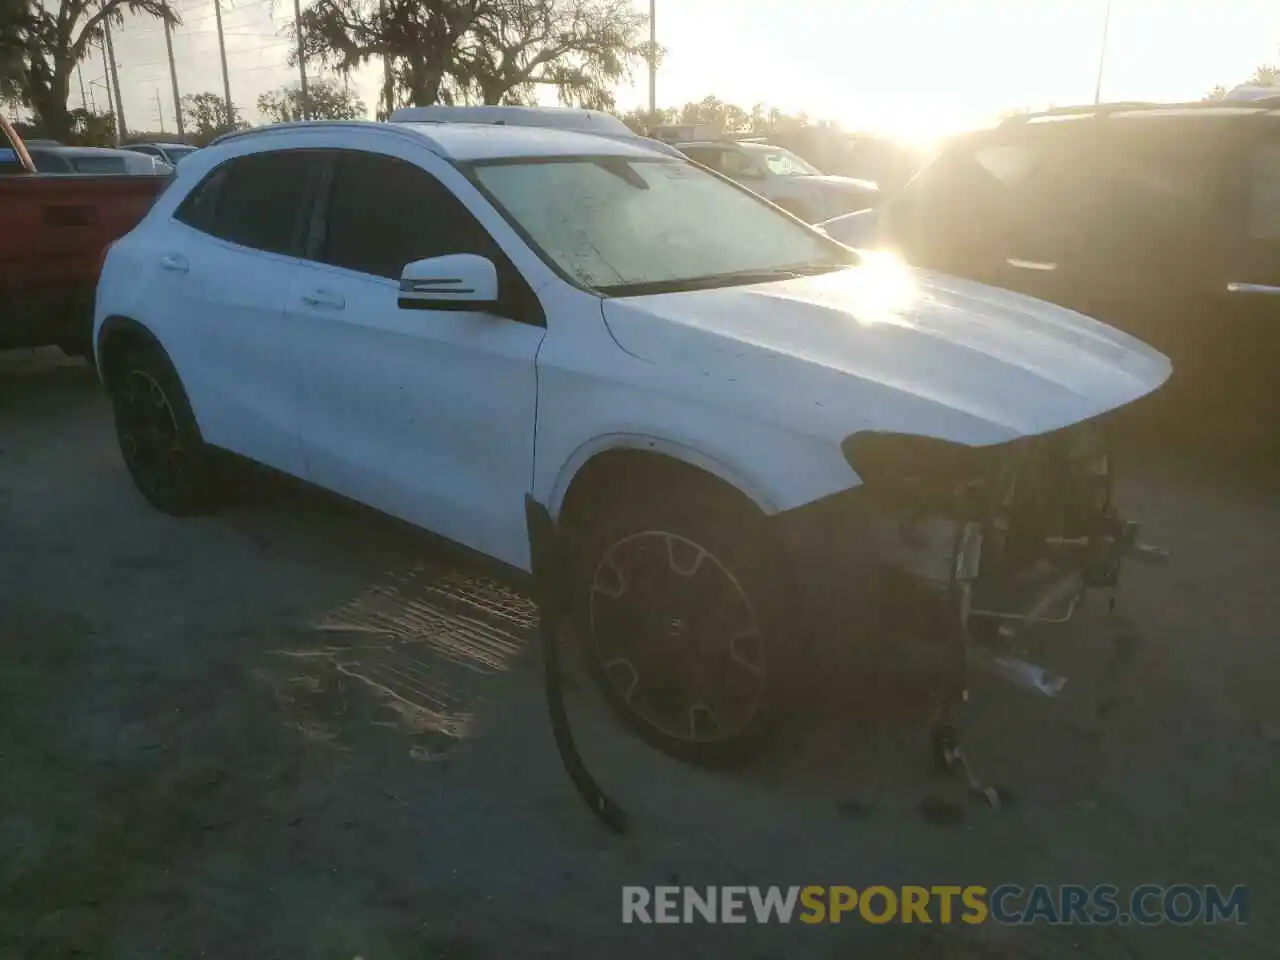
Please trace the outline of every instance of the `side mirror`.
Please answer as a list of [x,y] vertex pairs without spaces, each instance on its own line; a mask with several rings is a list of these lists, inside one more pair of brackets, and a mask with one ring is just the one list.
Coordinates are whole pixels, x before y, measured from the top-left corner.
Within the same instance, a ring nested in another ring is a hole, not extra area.
[[495,265],[485,257],[473,254],[454,254],[415,261],[408,264],[402,269],[398,305],[404,309],[474,311],[480,312],[495,309],[498,302],[498,279]]

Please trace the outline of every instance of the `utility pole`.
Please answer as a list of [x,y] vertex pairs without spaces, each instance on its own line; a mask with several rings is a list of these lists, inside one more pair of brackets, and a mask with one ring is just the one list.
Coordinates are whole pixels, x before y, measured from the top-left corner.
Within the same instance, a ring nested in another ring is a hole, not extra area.
[[108,77],[115,99],[116,141],[117,147],[121,145],[127,133],[122,101],[109,21],[104,19],[105,52],[108,62]]
[[160,92],[159,88],[155,88],[155,98],[159,120],[160,132],[163,133],[165,132]]
[[300,77],[300,89],[302,116],[302,120],[311,120],[311,115],[304,55],[304,47],[300,9],[300,0],[294,0],[295,18],[295,26],[298,62]]
[[654,118],[656,114],[656,0],[650,0],[649,23],[649,48],[648,52],[649,84],[649,105],[650,123],[654,122]]
[[[391,62],[388,56],[384,54],[383,58],[383,97],[386,107],[386,115],[389,120],[393,107],[394,92]],[[379,0],[379,12],[385,34],[386,6],[386,0]]]
[[220,0],[214,0],[214,7],[224,89],[224,95],[226,114],[226,122],[228,126],[234,125],[234,110],[232,102],[221,12]]
[[164,27],[166,47],[170,73],[177,131],[180,140],[185,138],[183,118],[172,41],[172,29],[169,21],[165,20]]
[[89,112],[89,104],[86,93],[86,89],[81,65],[77,64],[76,70],[81,94],[82,104],[82,108],[86,113]]
[[1095,104],[1099,104],[1101,100],[1101,93],[1106,60],[1109,26],[1112,10],[1112,0],[1107,0],[1102,36],[1095,90]]

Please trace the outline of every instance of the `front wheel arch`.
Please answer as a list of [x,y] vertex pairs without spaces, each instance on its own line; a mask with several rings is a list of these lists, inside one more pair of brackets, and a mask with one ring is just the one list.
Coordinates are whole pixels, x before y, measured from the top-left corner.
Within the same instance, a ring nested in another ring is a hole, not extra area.
[[651,436],[633,436],[617,434],[600,437],[582,445],[563,464],[547,496],[547,507],[558,522],[564,523],[570,509],[570,501],[601,481],[636,475],[636,471],[657,472],[664,479],[683,473],[718,483],[733,495],[744,498],[763,514],[771,515],[777,512],[776,497],[764,485],[716,457],[685,445]]

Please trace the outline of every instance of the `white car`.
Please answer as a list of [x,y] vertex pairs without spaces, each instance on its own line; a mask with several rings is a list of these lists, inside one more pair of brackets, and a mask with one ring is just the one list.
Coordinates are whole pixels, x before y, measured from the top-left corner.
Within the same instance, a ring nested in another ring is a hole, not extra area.
[[825,174],[794,153],[778,146],[750,141],[717,140],[677,143],[678,149],[691,159],[745,186],[807,222],[813,223],[874,206],[879,200],[878,185],[871,181]]
[[[524,497],[546,506],[572,550],[576,633],[611,704],[650,742],[678,756],[712,762],[751,753],[777,725],[806,652],[818,604],[838,607],[899,580],[962,623],[984,589],[1002,587],[1030,541],[1113,523],[1109,505],[1093,501],[1108,464],[1085,450],[1079,425],[1155,390],[1171,373],[1167,359],[1134,339],[1070,311],[974,283],[867,260],[721,177],[635,143],[569,131],[470,124],[331,122],[266,127],[231,135],[186,159],[143,221],[108,250],[95,301],[95,362],[111,398],[124,461],[142,495],[160,510],[180,515],[209,507],[217,494],[213,453],[228,451],[406,520],[522,572],[531,569]],[[1017,475],[1037,499],[974,492]],[[1040,521],[1045,491],[1076,519]],[[850,642],[865,643],[865,621],[845,618]],[[1011,510],[1015,527],[982,539]]]

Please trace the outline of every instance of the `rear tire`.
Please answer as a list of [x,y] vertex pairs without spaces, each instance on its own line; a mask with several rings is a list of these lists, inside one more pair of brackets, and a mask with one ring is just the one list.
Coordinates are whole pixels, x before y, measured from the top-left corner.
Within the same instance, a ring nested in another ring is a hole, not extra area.
[[803,651],[801,629],[791,624],[792,591],[785,567],[758,511],[730,491],[695,476],[677,488],[661,485],[623,487],[572,527],[574,554],[574,629],[593,679],[618,717],[646,743],[675,758],[705,765],[739,764],[754,758],[779,731]]
[[208,511],[214,504],[212,458],[209,448],[204,444],[181,382],[167,357],[157,345],[141,344],[131,348],[113,368],[109,386],[117,436],[124,462],[138,491],[154,508],[173,516],[187,516]]

